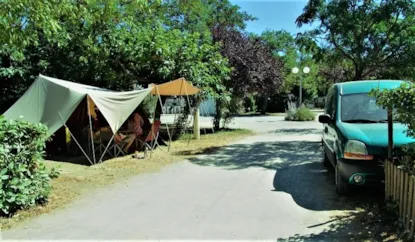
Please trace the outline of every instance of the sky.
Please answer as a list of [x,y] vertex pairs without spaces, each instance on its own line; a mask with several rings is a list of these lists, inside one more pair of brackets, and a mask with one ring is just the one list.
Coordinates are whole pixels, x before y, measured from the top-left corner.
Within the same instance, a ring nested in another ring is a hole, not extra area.
[[247,31],[259,34],[267,29],[278,30],[284,29],[294,35],[305,30],[309,30],[314,26],[304,26],[300,29],[296,27],[295,20],[301,14],[308,1],[306,0],[230,0],[230,2],[240,6],[242,10],[258,18],[259,19],[253,22],[248,22],[247,27]]

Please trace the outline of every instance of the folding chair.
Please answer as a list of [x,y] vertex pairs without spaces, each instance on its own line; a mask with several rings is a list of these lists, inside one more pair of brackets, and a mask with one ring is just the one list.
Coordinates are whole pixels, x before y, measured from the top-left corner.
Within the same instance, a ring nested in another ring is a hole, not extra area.
[[140,151],[145,145],[148,149],[152,150],[157,146],[155,145],[159,146],[158,141],[159,134],[161,123],[161,121],[157,120],[153,122],[151,129],[148,134],[145,140],[141,140],[137,139],[137,141],[141,142]]
[[135,138],[134,134],[128,134],[120,141],[119,142],[115,141],[114,142],[111,148],[115,149],[114,150],[114,157],[118,157],[121,153],[123,156],[127,155],[123,150],[128,143],[131,142],[131,139],[135,139]]

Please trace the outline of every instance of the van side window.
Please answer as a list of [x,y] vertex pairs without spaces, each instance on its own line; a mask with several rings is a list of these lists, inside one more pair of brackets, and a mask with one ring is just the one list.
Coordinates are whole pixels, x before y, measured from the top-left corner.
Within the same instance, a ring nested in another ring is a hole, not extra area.
[[335,117],[336,111],[336,92],[334,88],[331,88],[328,92],[328,93],[326,101],[325,109],[325,113],[330,115],[333,119]]
[[336,114],[336,106],[337,98],[337,94],[336,90],[333,90],[332,95],[330,106],[330,113],[329,111],[330,116],[334,119]]
[[330,114],[331,116],[332,111],[332,107],[333,93],[333,89],[331,89],[333,88],[329,89],[326,99],[325,108],[325,112],[326,114]]

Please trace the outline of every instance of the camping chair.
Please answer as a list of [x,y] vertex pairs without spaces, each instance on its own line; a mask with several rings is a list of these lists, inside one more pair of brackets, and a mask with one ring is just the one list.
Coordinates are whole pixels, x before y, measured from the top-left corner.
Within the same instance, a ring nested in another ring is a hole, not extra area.
[[144,146],[149,149],[152,150],[154,149],[156,145],[159,146],[158,141],[159,133],[161,124],[161,120],[157,120],[153,122],[151,129],[148,134],[144,141],[143,140],[137,139],[137,141],[141,143],[140,147],[140,151],[143,147]]
[[[135,135],[130,132],[126,134],[122,134],[125,136],[122,140],[118,142],[114,140],[112,147],[114,150],[114,157],[118,157],[121,153],[123,156],[127,155],[123,150],[130,141],[131,143],[131,139],[134,139],[135,137]],[[124,131],[123,133],[125,133]]]

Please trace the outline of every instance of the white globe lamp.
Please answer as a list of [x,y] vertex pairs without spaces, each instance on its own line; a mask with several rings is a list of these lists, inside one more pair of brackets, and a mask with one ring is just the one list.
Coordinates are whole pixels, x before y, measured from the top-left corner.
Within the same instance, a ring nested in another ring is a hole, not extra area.
[[297,74],[299,72],[299,68],[295,67],[292,69],[292,73]]
[[308,67],[304,67],[303,70],[304,73],[307,74],[310,72],[310,68]]

